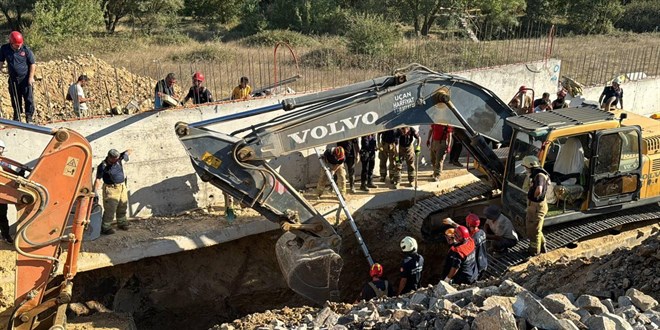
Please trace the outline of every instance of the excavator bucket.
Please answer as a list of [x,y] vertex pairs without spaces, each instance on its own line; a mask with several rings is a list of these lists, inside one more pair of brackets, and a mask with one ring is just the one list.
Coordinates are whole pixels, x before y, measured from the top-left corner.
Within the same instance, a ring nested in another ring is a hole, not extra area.
[[339,297],[338,282],[343,263],[341,256],[331,249],[327,248],[308,250],[299,237],[292,233],[288,232],[280,237],[276,244],[276,253],[281,270],[288,285],[295,292],[318,304],[323,304],[326,300],[338,301]]

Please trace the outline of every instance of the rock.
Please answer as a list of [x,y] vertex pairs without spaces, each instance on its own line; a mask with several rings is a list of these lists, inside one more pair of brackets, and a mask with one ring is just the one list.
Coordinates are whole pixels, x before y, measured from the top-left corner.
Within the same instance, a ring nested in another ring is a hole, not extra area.
[[499,305],[484,312],[479,313],[475,318],[472,324],[471,330],[488,330],[492,329],[513,330],[517,330],[516,321],[512,314],[510,313],[504,308]]
[[499,289],[499,294],[503,296],[515,297],[516,296],[520,293],[527,290],[521,286],[514,282],[510,280],[505,280],[500,284]]
[[475,287],[473,288],[469,288],[445,295],[444,298],[449,300],[453,302],[458,300],[463,299],[471,300],[473,296],[477,293],[479,289]]
[[483,309],[488,310],[496,306],[500,306],[504,308],[508,313],[513,313],[513,303],[517,300],[513,297],[492,296],[485,299],[483,303]]
[[92,301],[88,301],[84,304],[91,310],[94,310],[100,313],[106,313],[111,312],[111,310],[104,306],[104,305],[97,301],[91,300]]
[[323,308],[312,322],[313,323],[315,327],[321,327],[325,326],[328,327],[334,325],[338,321],[339,317],[337,314],[332,311],[329,307],[324,307],[326,308]]
[[273,319],[270,323],[271,326],[276,327],[284,327],[285,325],[285,323],[277,319]]
[[523,292],[519,294],[518,293],[516,301],[513,306],[515,315],[524,318],[533,326],[544,329],[560,329],[560,325],[557,318],[528,292]]
[[69,310],[77,316],[82,316],[89,315],[91,311],[88,307],[81,303],[69,303],[68,308]]
[[340,325],[335,325],[328,329],[333,330],[347,330],[348,328],[346,326]]
[[401,327],[396,323],[395,323],[391,325],[386,329],[389,330],[401,330]]
[[556,314],[560,314],[568,310],[575,310],[577,309],[565,295],[561,294],[550,294],[543,298],[541,302],[550,312]]
[[601,302],[607,309],[609,313],[614,313],[614,306],[612,300],[608,298],[609,299],[605,299],[601,300]]
[[657,306],[658,306],[658,302],[650,296],[647,295],[636,289],[632,288],[627,290],[625,295],[630,298],[633,304],[637,307],[643,312],[645,312]]
[[622,281],[622,286],[624,289],[628,289],[631,285],[630,280],[628,278],[624,278]]
[[227,323],[220,325],[220,330],[235,330],[235,327],[229,324],[225,324]]
[[585,321],[585,325],[590,328],[588,329],[609,330],[617,330],[615,322],[609,319],[599,315],[597,316],[592,316],[588,318]]
[[581,316],[575,312],[573,311],[566,311],[557,316],[559,317],[558,318],[572,321],[574,325],[575,325],[580,329],[587,329],[587,327],[579,320],[581,320]]
[[629,306],[619,307],[615,309],[615,314],[628,320],[634,319],[638,314],[640,314],[636,307],[631,305],[632,306]]
[[602,304],[598,298],[590,295],[582,295],[576,299],[575,306],[586,310],[593,314],[598,314],[608,312],[607,308]]
[[450,319],[449,319],[445,325],[444,324],[443,330],[469,330],[470,328],[469,324],[465,321],[463,319],[457,318],[452,318]]
[[619,297],[618,298],[618,307],[632,306],[633,304],[631,298],[626,296],[621,296]]
[[567,330],[580,330],[580,329],[572,320],[564,319],[559,319],[558,321],[560,328],[560,329]]
[[653,310],[650,310],[645,312],[642,314],[646,316],[650,319],[651,323],[656,325],[656,326],[660,328],[660,312],[657,312]]
[[441,298],[448,294],[457,292],[457,290],[449,284],[441,280],[434,288],[433,292],[436,297]]
[[425,307],[428,307],[429,299],[427,295],[422,293],[418,293],[420,292],[416,293],[411,297],[411,298],[409,303],[412,305],[414,304],[421,305]]
[[610,320],[614,322],[617,330],[632,330],[632,326],[623,318],[614,314],[607,312],[602,314],[601,315],[601,316]]
[[396,321],[394,322],[398,322],[403,318],[412,315],[413,311],[411,310],[404,310],[401,309],[393,311],[393,312],[391,316],[392,320]]

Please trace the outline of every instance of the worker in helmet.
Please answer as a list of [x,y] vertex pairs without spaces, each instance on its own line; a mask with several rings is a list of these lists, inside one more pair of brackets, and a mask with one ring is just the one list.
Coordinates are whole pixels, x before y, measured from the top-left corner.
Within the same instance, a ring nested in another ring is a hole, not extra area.
[[466,217],[466,225],[469,231],[470,236],[473,240],[475,245],[475,256],[479,275],[481,276],[488,267],[488,261],[486,249],[486,233],[479,228],[480,224],[480,220],[479,216],[473,213],[469,213]]
[[553,110],[554,109],[568,108],[568,104],[565,99],[567,92],[566,90],[562,88],[558,93],[557,91],[557,98],[553,101],[551,105]]
[[176,106],[176,103],[172,103],[163,99],[168,96],[176,100],[177,98],[175,91],[174,85],[176,84],[177,80],[175,73],[168,73],[165,78],[157,82],[154,92],[155,98],[154,105],[155,109],[167,108],[169,107]]
[[9,42],[0,47],[0,63],[7,61],[7,64],[9,77],[8,81],[9,91],[12,107],[14,111],[13,120],[21,121],[21,116],[24,112],[26,122],[29,123],[33,121],[34,108],[33,95],[33,88],[36,65],[35,55],[24,43],[23,35],[17,31],[12,31],[9,36]]
[[382,279],[383,277],[384,270],[382,265],[378,263],[374,263],[370,268],[370,273],[371,281],[365,284],[362,290],[361,297],[364,300],[370,300],[376,298],[390,297],[394,296],[394,291],[392,287],[387,280]]
[[187,94],[181,104],[185,104],[189,99],[193,99],[193,104],[201,104],[209,102],[213,102],[213,99],[211,93],[207,88],[203,86],[205,79],[204,75],[198,71],[193,74],[192,79],[192,85],[189,90],[188,94]]
[[[457,226],[459,227],[447,229],[454,232],[454,243],[450,244],[450,249],[445,261],[444,281],[448,283],[463,284],[469,284],[474,283],[477,279],[479,274],[476,259],[475,248],[475,244],[473,240],[470,236],[469,230],[463,226]],[[449,235],[446,231],[445,236]]]
[[621,79],[617,77],[612,81],[611,86],[606,86],[601,94],[599,98],[599,103],[602,109],[609,110],[613,107],[613,108],[617,108],[617,105],[620,104],[620,108],[623,109],[623,90],[620,86],[621,82]]
[[504,253],[507,249],[516,245],[518,241],[518,236],[510,219],[505,216],[497,205],[490,205],[485,209],[484,214],[486,218],[486,222],[483,230],[486,234],[486,238],[490,241],[491,250],[495,253]]
[[[341,145],[325,150],[325,151],[321,157],[323,159],[331,174],[337,176],[337,185],[342,195],[346,195],[346,171],[343,165],[345,161],[345,152]],[[324,192],[326,184],[329,182],[325,172],[322,168],[318,180],[316,191],[316,195],[320,198]]]
[[251,93],[252,90],[250,85],[249,84],[249,78],[244,76],[239,79],[239,85],[234,88],[231,95],[231,100],[241,100],[250,98],[252,96]]
[[404,294],[415,290],[419,288],[424,263],[424,259],[418,252],[418,247],[417,242],[414,238],[407,236],[400,241],[400,246],[404,254],[404,258],[400,268],[400,277],[401,277],[397,291],[397,295]]
[[535,156],[532,155],[523,157],[522,166],[526,168],[529,175],[527,198],[526,223],[525,221],[526,233],[529,239],[529,243],[528,252],[531,257],[546,252],[545,241],[542,231],[545,216],[548,211],[548,206],[545,198],[550,180],[547,172],[542,168],[539,159]]

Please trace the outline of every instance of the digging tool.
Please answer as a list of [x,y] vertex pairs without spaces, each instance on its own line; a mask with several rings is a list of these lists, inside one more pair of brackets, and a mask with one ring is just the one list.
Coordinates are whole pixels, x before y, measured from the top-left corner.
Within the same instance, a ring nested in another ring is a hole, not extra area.
[[107,98],[109,103],[109,108],[112,109],[112,104],[107,83],[104,78],[104,85],[106,93]]

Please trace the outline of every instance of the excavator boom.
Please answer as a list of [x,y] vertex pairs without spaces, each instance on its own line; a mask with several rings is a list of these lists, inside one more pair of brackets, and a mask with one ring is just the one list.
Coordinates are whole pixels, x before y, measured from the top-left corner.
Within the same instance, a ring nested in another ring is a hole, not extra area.
[[[299,294],[319,303],[337,296],[338,278],[342,263],[338,253],[341,240],[331,225],[283,178],[267,164],[267,160],[292,152],[330,144],[404,126],[439,123],[451,125],[466,130],[462,141],[479,162],[487,169],[494,186],[501,186],[504,167],[487,142],[504,143],[512,134],[504,124],[506,118],[515,115],[509,107],[490,91],[464,78],[435,72],[419,65],[412,65],[386,76],[323,92],[284,100],[280,104],[191,124],[177,123],[175,130],[190,157],[196,171],[202,180],[209,182],[262,214],[269,220],[280,224],[286,232],[278,241],[276,250],[280,266],[290,287]],[[210,125],[259,115],[273,111],[284,111],[275,119],[232,132],[220,133],[204,127]]]

